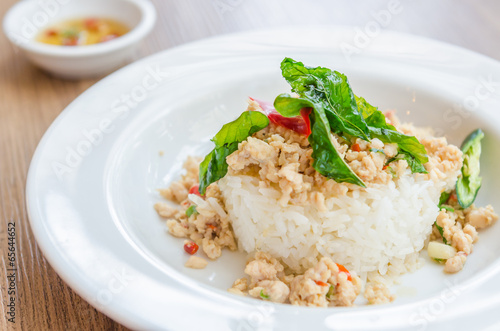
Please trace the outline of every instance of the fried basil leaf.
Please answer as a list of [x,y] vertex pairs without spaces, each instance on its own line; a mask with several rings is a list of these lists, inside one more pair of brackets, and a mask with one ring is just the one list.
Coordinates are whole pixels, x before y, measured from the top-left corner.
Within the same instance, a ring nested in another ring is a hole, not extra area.
[[396,143],[399,148],[398,158],[406,159],[413,172],[426,172],[424,165],[428,160],[425,148],[416,138],[399,133],[393,126],[386,123],[385,115],[376,108],[370,105],[364,98],[356,97],[353,92],[345,75],[327,68],[319,67],[314,68],[305,66],[301,63],[286,57],[281,64],[282,75],[292,87],[292,91],[298,94],[298,99],[287,94],[281,94],[275,99],[274,106],[279,113],[287,118],[299,115],[302,108],[310,106],[314,110],[310,115],[312,134],[308,137],[313,149],[314,168],[323,175],[339,182],[347,182],[356,184],[364,187],[365,185],[347,165],[335,149],[329,132],[333,132],[347,139],[360,138],[368,141],[373,138],[377,138],[386,143]]
[[274,105],[277,111],[284,116],[290,117],[298,115],[303,107],[311,107],[313,110],[310,115],[311,129],[311,134],[308,139],[313,151],[312,157],[313,159],[313,167],[320,173],[326,177],[331,178],[338,182],[346,182],[361,186],[366,187],[362,180],[358,177],[346,163],[343,158],[338,152],[332,140],[333,138],[331,131],[330,123],[327,118],[322,103],[315,103],[305,98],[295,98],[287,94],[281,94],[275,100]]
[[199,179],[199,190],[200,194],[204,195],[207,187],[212,183],[222,178],[226,175],[228,166],[225,158],[238,149],[238,144],[256,132],[268,126],[269,122],[267,116],[262,113],[254,111],[245,111],[235,120],[229,123],[225,124],[212,140],[215,144],[215,148],[210,152],[200,164]]

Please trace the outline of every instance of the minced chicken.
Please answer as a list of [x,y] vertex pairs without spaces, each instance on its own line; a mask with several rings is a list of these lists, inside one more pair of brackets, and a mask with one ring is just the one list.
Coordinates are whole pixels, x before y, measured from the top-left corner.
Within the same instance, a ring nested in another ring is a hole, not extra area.
[[[325,198],[344,195],[350,190],[360,190],[364,188],[348,183],[338,183],[319,174],[313,167],[312,150],[306,136],[272,123],[239,144],[238,149],[226,158],[229,175],[247,174],[260,177],[261,185],[279,187],[282,194],[278,202],[284,206],[288,204],[316,206],[318,211],[326,211]],[[275,302],[307,306],[352,306],[363,286],[354,272],[345,273],[328,257],[324,257],[313,267],[301,274],[285,273],[285,268],[279,260],[263,252],[256,252],[254,258],[246,265],[245,272],[250,278],[237,279],[229,291],[236,294],[250,296]],[[204,197],[189,193],[198,183],[198,167],[201,160],[189,157],[184,165],[186,172],[179,181],[172,183],[169,188],[159,190],[163,197],[180,205],[177,209],[166,203],[158,203],[154,206],[159,215],[165,218],[168,230],[174,236],[189,239],[196,243],[210,259],[217,259],[221,254],[223,248],[237,249],[236,239],[217,183],[212,183],[207,189]],[[406,172],[409,166],[404,159],[386,163],[397,154],[397,144],[383,144],[379,139],[347,141],[333,134],[334,145],[349,166],[367,185],[387,183]],[[453,212],[442,210],[435,223],[443,228],[443,236],[457,251],[456,256],[445,261],[445,271],[450,273],[460,271],[478,238],[477,230],[491,225],[498,217],[490,206],[483,208],[472,207],[461,211],[452,195],[448,204],[455,208]],[[434,181],[446,181],[445,191],[451,191],[462,166],[462,152],[455,146],[448,144],[445,138],[433,138],[431,130],[418,128],[410,124],[401,124],[391,111],[386,114],[387,120],[401,132],[416,136],[426,149],[429,159],[425,166],[428,174],[415,174]],[[363,294],[370,304],[389,303],[395,298],[383,284],[368,283]],[[204,264],[192,257],[187,266],[198,267]],[[260,105],[250,100],[248,110],[259,110]],[[435,225],[431,240],[442,238]],[[187,212],[192,205],[196,209],[188,217]]]

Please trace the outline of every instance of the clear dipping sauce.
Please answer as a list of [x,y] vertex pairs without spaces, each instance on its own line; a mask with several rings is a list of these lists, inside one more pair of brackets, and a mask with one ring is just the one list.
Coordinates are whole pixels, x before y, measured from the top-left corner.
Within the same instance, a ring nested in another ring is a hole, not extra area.
[[100,43],[115,39],[131,31],[126,25],[116,20],[105,18],[97,18],[91,17],[89,18],[84,18],[67,20],[51,26],[42,31],[35,39],[40,42],[53,45],[68,46],[80,46]]

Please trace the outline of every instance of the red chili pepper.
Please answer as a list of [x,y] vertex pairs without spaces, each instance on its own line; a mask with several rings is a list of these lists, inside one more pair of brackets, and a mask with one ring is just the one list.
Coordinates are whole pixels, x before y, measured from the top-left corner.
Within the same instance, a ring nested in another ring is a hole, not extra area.
[[301,109],[300,113],[301,115],[293,117],[285,117],[276,111],[272,104],[268,102],[255,99],[250,97],[250,99],[258,103],[261,108],[263,113],[268,117],[270,121],[276,124],[292,130],[300,134],[303,134],[307,136],[311,134],[309,115],[312,112],[312,108],[305,108]]
[[360,145],[356,143],[351,146],[351,150],[355,151],[356,152],[360,152],[361,150]]
[[184,244],[184,249],[188,254],[192,255],[196,253],[198,251],[199,247],[195,242],[188,242]]
[[309,115],[311,114],[312,110],[312,108],[302,108],[300,112],[301,115],[304,121],[306,128],[306,132],[304,133],[307,137],[308,136],[312,133],[311,132],[310,118]]
[[190,189],[188,193],[190,194],[194,194],[200,196],[201,198],[201,195],[199,191],[199,186],[200,185],[197,184],[193,185]]
[[336,263],[336,264],[338,267],[340,272],[343,272],[347,274],[347,279],[350,281],[352,281],[352,278],[350,273],[343,265]]
[[386,170],[388,167],[387,163],[386,165],[383,166],[382,170]]
[[322,281],[316,280],[314,280],[315,283],[320,286],[329,286],[329,284]]
[[47,31],[46,34],[48,36],[55,36],[57,35],[57,31],[52,29],[51,29]]
[[214,231],[218,228],[216,226],[211,224],[207,224],[207,227],[213,230]]
[[452,201],[457,201],[457,196],[455,192],[454,192],[450,195],[449,200]]
[[85,27],[91,30],[97,30],[99,25],[99,20],[96,18],[89,18],[84,21],[84,23]]

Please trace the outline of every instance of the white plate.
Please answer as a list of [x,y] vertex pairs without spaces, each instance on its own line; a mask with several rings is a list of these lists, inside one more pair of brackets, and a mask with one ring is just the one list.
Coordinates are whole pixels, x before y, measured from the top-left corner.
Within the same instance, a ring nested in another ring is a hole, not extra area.
[[[417,37],[386,32],[370,40],[367,47],[357,47],[352,28],[320,27],[259,31],[204,40],[160,53],[133,64],[105,78],[80,96],[58,117],[40,142],[30,168],[27,189],[27,202],[32,229],[44,254],[59,275],[82,297],[107,315],[131,328],[147,329],[194,330],[202,327],[212,330],[240,330],[359,329],[412,329],[443,330],[452,325],[478,330],[499,322],[495,313],[500,307],[500,286],[493,278],[500,276],[500,224],[484,231],[463,271],[455,275],[443,275],[442,267],[430,262],[417,272],[402,277],[402,285],[392,288],[399,296],[393,304],[367,307],[319,309],[270,304],[262,301],[234,296],[225,291],[242,272],[245,261],[243,254],[224,251],[222,258],[200,271],[183,268],[187,256],[182,249],[182,240],[169,236],[152,206],[160,198],[155,190],[179,176],[183,160],[189,155],[202,155],[211,148],[209,140],[222,124],[233,119],[244,110],[247,96],[270,100],[289,88],[280,74],[279,63],[286,55],[312,66],[321,65],[347,73],[355,92],[381,108],[396,108],[402,118],[420,125],[431,125],[457,145],[473,129],[480,127],[486,132],[483,148],[482,169],[484,184],[479,196],[479,204],[491,203],[499,211],[500,205],[495,197],[500,183],[496,170],[500,160],[500,86],[494,79],[500,79],[500,65],[496,61],[456,47]],[[346,44],[356,47],[357,52],[346,57]]]

